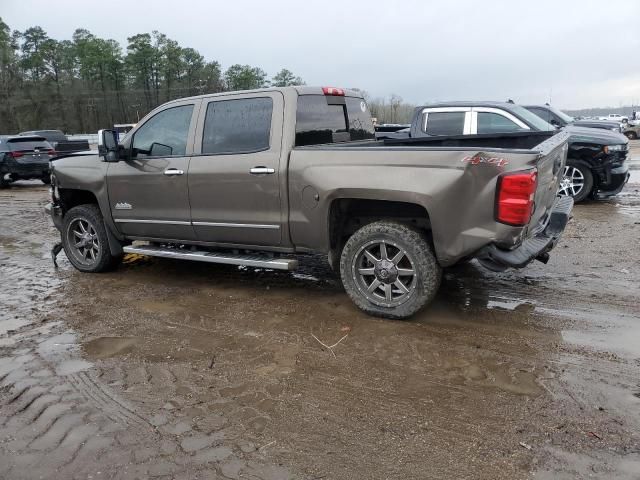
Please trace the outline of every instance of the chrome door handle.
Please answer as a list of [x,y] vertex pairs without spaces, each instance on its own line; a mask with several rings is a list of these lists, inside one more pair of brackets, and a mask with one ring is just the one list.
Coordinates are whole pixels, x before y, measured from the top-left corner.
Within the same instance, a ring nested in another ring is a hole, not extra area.
[[275,169],[262,166],[258,166],[250,169],[250,173],[253,174],[271,174],[275,173]]
[[179,175],[183,175],[185,171],[174,168],[171,168],[164,171],[164,175],[170,176]]

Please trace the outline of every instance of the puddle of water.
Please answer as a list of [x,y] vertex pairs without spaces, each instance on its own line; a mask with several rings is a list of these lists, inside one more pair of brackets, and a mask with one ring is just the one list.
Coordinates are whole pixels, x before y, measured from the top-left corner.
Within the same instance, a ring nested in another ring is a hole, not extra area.
[[68,375],[86,370],[92,367],[92,365],[90,362],[80,359],[71,359],[69,360],[65,360],[56,365],[55,369],[57,375]]
[[614,311],[582,310],[577,309],[565,310],[541,307],[540,312],[583,322],[587,321],[588,325],[581,325],[577,328],[566,329],[561,331],[563,340],[572,344],[590,347],[601,351],[612,352],[631,358],[640,358],[640,318],[632,315]]
[[4,335],[11,331],[16,330],[20,328],[30,324],[29,320],[18,318],[13,318],[15,319],[0,320],[0,335]]
[[59,375],[67,375],[89,369],[93,365],[85,360],[78,358],[78,350],[77,337],[76,333],[66,332],[61,334],[50,337],[46,339],[39,344],[37,349],[39,354],[49,362],[55,366],[56,373]]
[[132,337],[102,337],[86,342],[83,345],[84,350],[91,358],[98,359],[108,358],[129,351],[132,347],[138,343],[139,339]]

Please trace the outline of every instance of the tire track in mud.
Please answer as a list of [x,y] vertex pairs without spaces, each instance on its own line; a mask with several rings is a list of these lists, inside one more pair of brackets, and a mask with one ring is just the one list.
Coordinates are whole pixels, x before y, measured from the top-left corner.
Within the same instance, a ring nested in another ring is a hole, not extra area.
[[85,478],[98,472],[106,478],[140,478],[180,475],[191,479],[200,473],[207,478],[215,478],[225,472],[235,479],[243,472],[259,480],[275,472],[288,477],[282,468],[265,465],[261,456],[253,458],[250,451],[243,451],[233,439],[227,440],[220,430],[226,425],[215,415],[207,418],[207,411],[199,409],[186,416],[162,409],[162,421],[153,423],[153,413],[148,407],[141,410],[106,384],[111,379],[139,392],[131,396],[138,405],[145,405],[150,388],[160,388],[188,398],[191,389],[178,379],[183,372],[166,364],[143,365],[139,370],[119,366],[111,371],[96,368],[83,360],[73,335],[58,318],[65,315],[65,304],[74,302],[66,288],[75,275],[64,258],[60,258],[61,270],[53,269],[48,250],[59,237],[42,212],[47,196],[46,187],[24,186],[0,191],[0,312],[0,478],[23,479],[46,478],[56,479]]

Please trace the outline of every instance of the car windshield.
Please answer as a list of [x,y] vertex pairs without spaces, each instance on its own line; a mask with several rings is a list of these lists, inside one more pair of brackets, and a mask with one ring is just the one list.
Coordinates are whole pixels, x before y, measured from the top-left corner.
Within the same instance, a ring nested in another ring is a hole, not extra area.
[[575,121],[575,119],[569,115],[555,108],[551,107],[548,108],[554,113],[554,114],[558,116],[564,121],[568,123],[571,123]]
[[517,115],[535,129],[539,131],[551,131],[555,130],[555,127],[541,118],[536,115],[525,108],[517,105],[513,105],[510,109]]

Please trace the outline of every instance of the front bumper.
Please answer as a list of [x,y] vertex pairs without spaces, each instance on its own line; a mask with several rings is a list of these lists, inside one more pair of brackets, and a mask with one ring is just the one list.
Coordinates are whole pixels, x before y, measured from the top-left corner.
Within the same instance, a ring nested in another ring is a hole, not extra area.
[[618,194],[623,188],[630,178],[630,174],[628,165],[626,162],[619,166],[611,169],[609,177],[609,181],[605,184],[599,184],[597,194],[600,197],[606,197]]
[[537,258],[545,264],[548,260],[548,252],[553,249],[558,242],[570,218],[574,202],[570,196],[559,197],[551,211],[548,222],[544,230],[538,234],[525,240],[521,245],[512,250],[504,250],[492,244],[480,250],[476,257],[481,264],[490,270],[501,271],[507,268],[523,268]]
[[62,227],[63,220],[63,216],[62,209],[59,205],[56,205],[52,203],[48,203],[44,208],[45,214],[50,216],[55,227],[60,231]]

